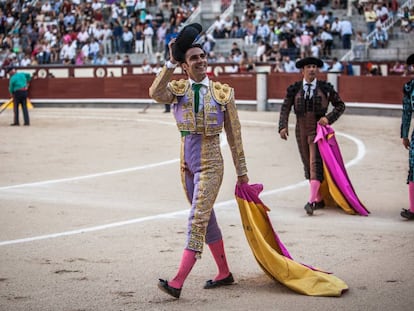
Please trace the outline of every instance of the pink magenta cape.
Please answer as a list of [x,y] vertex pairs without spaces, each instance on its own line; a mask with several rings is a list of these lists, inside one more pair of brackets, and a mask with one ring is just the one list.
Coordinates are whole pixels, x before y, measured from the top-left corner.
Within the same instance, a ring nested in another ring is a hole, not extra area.
[[368,216],[369,212],[359,199],[350,180],[346,170],[339,146],[335,137],[335,133],[332,127],[328,125],[322,126],[318,124],[317,127],[317,133],[314,142],[318,144],[319,151],[323,161],[324,169],[324,174],[329,194],[336,204],[350,214],[357,214],[365,216]]

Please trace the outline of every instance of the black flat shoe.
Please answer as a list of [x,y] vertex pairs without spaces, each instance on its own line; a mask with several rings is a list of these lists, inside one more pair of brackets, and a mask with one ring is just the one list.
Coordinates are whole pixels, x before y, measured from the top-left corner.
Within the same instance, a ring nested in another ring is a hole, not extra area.
[[177,289],[168,285],[168,281],[167,280],[159,279],[158,288],[162,290],[164,292],[178,299],[179,298],[181,293],[181,289]]
[[232,275],[232,273],[230,273],[229,276],[221,280],[213,281],[215,280],[210,280],[206,281],[205,286],[204,284],[204,289],[209,289],[218,287],[222,286],[226,286],[231,285],[234,283],[234,279]]
[[17,123],[14,123],[10,124],[10,126],[19,126],[21,124]]
[[313,203],[315,204],[313,208],[314,210],[321,209],[325,208],[325,203],[323,200],[321,201]]
[[407,209],[403,209],[400,214],[403,217],[409,220],[414,220],[414,213]]
[[312,203],[308,202],[304,207],[304,208],[306,212],[309,216],[313,215],[313,212],[315,208],[316,204],[317,203]]

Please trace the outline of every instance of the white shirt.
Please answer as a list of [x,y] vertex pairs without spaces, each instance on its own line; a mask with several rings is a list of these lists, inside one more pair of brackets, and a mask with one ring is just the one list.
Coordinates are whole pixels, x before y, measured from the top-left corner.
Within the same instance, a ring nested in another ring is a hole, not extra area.
[[310,98],[314,97],[313,96],[313,93],[316,88],[317,80],[315,79],[311,82],[307,82],[304,78],[303,80],[303,90],[305,94],[308,92],[308,85],[306,84],[311,84],[310,89]]
[[190,78],[189,79],[190,85],[191,87],[193,83],[200,84],[202,84],[202,87],[200,88],[199,95],[199,111],[201,111],[203,109],[204,105],[204,97],[208,90],[209,84],[209,79],[207,76],[200,82],[196,82]]
[[340,27],[340,31],[341,35],[352,35],[353,31],[352,30],[352,26],[351,22],[347,20],[342,20],[339,25]]
[[148,26],[148,28],[147,26],[143,32],[144,36],[147,37],[152,38],[153,34],[154,36],[154,31],[152,27]]

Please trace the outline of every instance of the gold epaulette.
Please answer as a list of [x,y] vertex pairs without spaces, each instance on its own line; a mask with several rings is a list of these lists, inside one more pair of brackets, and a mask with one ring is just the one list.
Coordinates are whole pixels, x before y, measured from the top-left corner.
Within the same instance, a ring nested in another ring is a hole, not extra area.
[[168,87],[175,96],[183,96],[187,90],[189,86],[189,81],[186,79],[182,79],[178,80],[172,80],[168,85]]
[[214,99],[221,105],[225,105],[229,102],[231,98],[233,93],[233,89],[227,84],[223,84],[219,82],[212,82],[212,91]]

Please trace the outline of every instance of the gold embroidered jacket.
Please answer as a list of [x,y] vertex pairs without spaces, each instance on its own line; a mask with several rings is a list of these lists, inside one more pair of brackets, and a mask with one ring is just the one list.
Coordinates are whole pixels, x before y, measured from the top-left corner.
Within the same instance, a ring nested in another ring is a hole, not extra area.
[[237,175],[241,176],[247,173],[247,169],[246,164],[241,135],[241,128],[234,100],[234,90],[226,84],[210,81],[208,91],[204,96],[203,107],[198,113],[194,113],[193,102],[194,95],[188,80],[184,79],[171,81],[174,69],[164,66],[161,72],[156,78],[149,89],[149,94],[151,98],[160,103],[173,105],[173,111],[179,131],[187,131],[193,134],[199,134],[208,136],[221,134],[224,125],[228,143],[231,149],[233,161],[236,169]]

